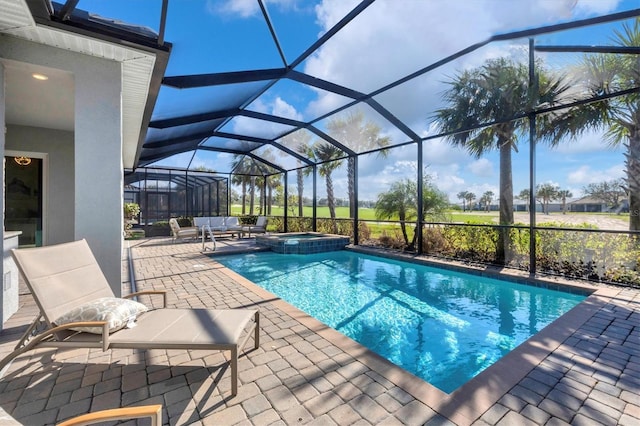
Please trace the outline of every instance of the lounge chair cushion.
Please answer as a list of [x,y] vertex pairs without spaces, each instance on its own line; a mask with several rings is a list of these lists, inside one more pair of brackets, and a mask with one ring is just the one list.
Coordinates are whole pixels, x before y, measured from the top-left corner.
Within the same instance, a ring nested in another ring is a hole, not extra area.
[[[125,327],[132,327],[135,322],[136,317],[141,313],[146,312],[148,309],[145,305],[132,300],[112,297],[104,297],[81,305],[64,314],[53,322],[57,325],[62,325],[73,322],[100,321],[107,321],[110,333],[121,329]],[[71,329],[73,330],[97,334],[102,334],[102,327],[79,327]]]
[[[226,310],[206,309],[189,309],[174,308],[170,309],[158,309],[152,310],[140,316],[137,326],[131,329],[122,329],[110,337],[111,347],[131,347],[134,341],[137,348],[183,348],[191,345],[194,349],[217,348],[237,346],[239,340],[245,326],[255,316],[256,310],[246,309],[230,309]],[[122,346],[122,342],[127,344]]]

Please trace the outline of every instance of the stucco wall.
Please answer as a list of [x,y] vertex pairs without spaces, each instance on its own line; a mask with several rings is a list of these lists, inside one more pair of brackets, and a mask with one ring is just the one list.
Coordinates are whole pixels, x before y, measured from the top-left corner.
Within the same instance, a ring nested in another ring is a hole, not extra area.
[[[50,211],[49,223],[51,228],[64,221],[73,221],[73,239],[86,238],[115,294],[121,295],[121,265],[123,238],[122,233],[122,201],[123,179],[122,152],[122,114],[121,110],[122,72],[121,64],[116,62],[42,45],[11,37],[3,37],[0,46],[0,57],[63,70],[73,74],[76,91],[68,96],[74,96],[75,110],[75,124],[73,134],[73,164],[65,166],[73,169],[73,183],[68,185],[74,189],[72,202],[67,204],[73,208],[73,214],[61,217],[53,216]],[[56,198],[59,194],[50,187],[48,198]],[[12,149],[27,149],[22,145]]]

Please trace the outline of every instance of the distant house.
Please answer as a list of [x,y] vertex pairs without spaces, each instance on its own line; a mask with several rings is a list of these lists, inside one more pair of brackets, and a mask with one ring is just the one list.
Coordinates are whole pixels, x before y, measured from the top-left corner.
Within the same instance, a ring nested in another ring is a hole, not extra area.
[[619,213],[624,211],[628,211],[628,199],[622,199],[620,205],[614,208],[612,208],[605,202],[601,199],[589,196],[586,196],[568,203],[569,211],[574,212],[586,212],[590,213],[611,212]]
[[[515,212],[527,212],[529,202],[524,200],[519,199],[515,199],[513,204]],[[562,212],[562,202],[557,200],[549,203],[548,206],[548,213],[558,212]],[[543,206],[537,198],[536,203],[535,211],[541,213],[544,211]],[[567,200],[566,205],[566,210],[570,212],[570,202],[571,201]]]

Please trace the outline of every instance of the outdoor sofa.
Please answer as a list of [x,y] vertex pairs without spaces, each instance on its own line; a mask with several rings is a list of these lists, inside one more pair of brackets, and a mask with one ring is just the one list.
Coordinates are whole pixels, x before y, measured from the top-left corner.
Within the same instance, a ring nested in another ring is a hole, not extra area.
[[208,234],[208,230],[205,228],[208,226],[214,236],[228,236],[235,237],[233,236],[242,237],[243,227],[239,222],[238,216],[214,216],[212,217],[193,217],[193,223],[200,231],[200,235],[206,238]]

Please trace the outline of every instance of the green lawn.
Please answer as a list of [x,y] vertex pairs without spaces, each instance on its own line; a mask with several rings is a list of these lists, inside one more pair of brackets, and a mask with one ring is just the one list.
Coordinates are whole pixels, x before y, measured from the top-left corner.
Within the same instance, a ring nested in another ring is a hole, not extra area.
[[[456,223],[493,224],[497,224],[499,215],[498,211],[484,212],[479,211],[465,212],[458,210],[452,210],[446,213],[446,221]],[[571,212],[572,215],[585,215],[585,221],[589,221],[589,218],[595,216],[602,216],[614,218],[628,222],[628,214],[602,213],[581,213]],[[375,209],[371,208],[360,208],[358,214],[360,220],[376,222],[378,221],[375,216]],[[349,207],[336,207],[336,217],[339,219],[349,219]],[[317,207],[317,217],[322,218],[330,218],[329,209],[325,206]],[[284,209],[281,207],[272,206],[271,215],[276,216],[284,216]],[[231,215],[242,216],[242,210],[240,205],[231,205]],[[562,220],[562,213],[556,212],[543,218],[551,220]],[[312,207],[303,207],[303,217],[312,217],[313,212]],[[398,217],[391,217],[389,221],[397,221]],[[254,211],[254,215],[258,214],[257,207]],[[294,217],[289,209],[289,216]],[[387,226],[382,223],[377,226]],[[375,226],[371,222],[369,226]],[[526,213],[524,212],[517,212],[520,214]]]
[[[373,209],[360,209],[359,213],[360,219],[367,220],[375,220],[375,213]],[[349,218],[349,207],[336,207],[336,218]],[[330,218],[329,207],[323,206],[321,207],[317,207],[317,216],[319,217]],[[284,208],[273,206],[271,210],[271,215],[276,216],[284,216]],[[240,205],[231,205],[231,214],[233,215],[242,216],[242,210]],[[312,207],[303,207],[303,217],[312,217],[313,213]],[[254,211],[254,215],[257,215],[258,210],[257,207]],[[289,216],[294,216],[289,209]],[[248,210],[247,208],[246,214],[248,214]],[[297,207],[295,211],[297,212]]]
[[[456,222],[491,223],[496,223],[492,220],[498,217],[498,212],[493,212],[487,213],[450,211],[447,215],[449,221]],[[360,220],[372,221],[376,221],[375,212],[374,208],[359,208],[358,215]],[[349,219],[349,207],[336,207],[336,218]],[[325,206],[317,207],[317,216],[320,218],[330,218],[329,208]],[[272,206],[271,215],[276,216],[284,216],[284,209],[281,207]],[[237,216],[242,216],[242,210],[240,205],[231,205],[231,214]],[[303,217],[312,217],[313,211],[312,207],[303,207]],[[254,215],[257,215],[258,209],[254,209]],[[388,220],[398,220],[397,216]],[[290,209],[289,216],[293,216]],[[249,213],[247,208],[246,214]]]

